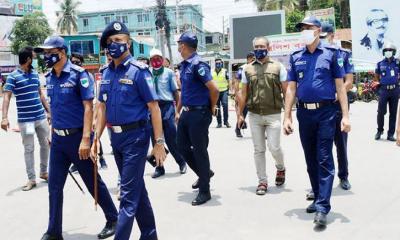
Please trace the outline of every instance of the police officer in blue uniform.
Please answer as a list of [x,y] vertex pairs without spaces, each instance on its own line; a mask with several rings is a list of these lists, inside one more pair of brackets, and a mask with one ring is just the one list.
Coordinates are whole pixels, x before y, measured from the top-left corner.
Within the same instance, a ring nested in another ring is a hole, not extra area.
[[178,126],[178,146],[183,157],[189,166],[196,174],[199,178],[192,186],[193,190],[199,188],[199,192],[196,198],[192,202],[193,206],[204,204],[211,199],[209,179],[215,174],[210,169],[210,162],[207,148],[209,141],[208,130],[212,120],[212,116],[216,114],[216,104],[219,96],[219,92],[216,84],[213,80],[210,71],[210,67],[207,63],[203,62],[197,52],[198,39],[193,33],[185,32],[180,37],[178,41],[178,50],[184,60],[181,62],[180,78],[182,87],[181,94],[181,100],[176,108],[179,114],[183,108],[182,115],[177,114],[179,119]]
[[[121,177],[120,194],[121,200],[115,239],[120,240],[126,240],[130,239],[134,219],[136,218],[141,232],[140,240],[157,240],[157,235],[154,214],[148,196],[143,177],[144,173],[147,152],[149,148],[150,136],[154,134],[156,142],[152,152],[156,159],[158,167],[162,165],[166,157],[163,140],[161,113],[157,102],[158,98],[153,84],[152,77],[147,65],[134,60],[129,51],[131,42],[128,29],[122,22],[114,21],[108,25],[102,34],[100,42],[102,48],[107,49],[113,60],[103,71],[97,106],[96,140],[92,148],[92,156],[97,153],[98,142],[105,127],[106,122],[111,125],[111,144],[118,169]],[[149,118],[151,114],[151,124]],[[153,134],[151,131],[153,125]]]
[[[49,223],[47,232],[43,235],[42,240],[56,240],[63,239],[62,234],[62,222],[63,190],[70,165],[73,164],[77,167],[78,171],[90,193],[94,195],[94,164],[90,159],[91,133],[93,113],[94,81],[84,69],[71,63],[67,57],[67,48],[62,37],[55,36],[47,39],[42,46],[35,49],[36,52],[43,53],[46,64],[52,70],[46,75],[47,85],[47,90],[51,108],[52,126],[52,137],[50,154],[49,175],[49,200],[50,212]],[[107,188],[99,175],[97,176],[98,196],[98,202],[104,212],[107,222],[105,227],[98,235],[98,239],[104,239],[114,234],[118,214]]]
[[378,127],[377,132],[375,136],[375,140],[379,140],[384,131],[384,117],[387,112],[387,105],[389,105],[389,128],[387,134],[387,140],[392,141],[397,141],[394,137],[396,123],[397,111],[399,95],[399,87],[400,67],[399,60],[394,57],[396,55],[397,47],[391,43],[386,43],[383,48],[384,59],[378,63],[375,72],[375,77],[374,81],[379,82],[380,86],[379,91],[379,97],[378,110],[377,121]]
[[315,195],[315,201],[305,210],[309,213],[317,212],[313,222],[319,226],[325,226],[327,223],[327,215],[331,208],[330,203],[330,199],[334,177],[334,165],[332,151],[335,133],[337,113],[337,108],[335,104],[336,93],[342,110],[341,131],[350,132],[347,97],[343,79],[344,76],[343,59],[339,50],[334,47],[320,43],[319,36],[321,29],[321,23],[313,15],[306,18],[296,26],[302,30],[302,37],[306,47],[300,49],[291,54],[288,76],[289,85],[286,93],[285,110],[284,131],[287,135],[293,133],[291,110],[297,95],[298,103],[297,118],[299,122],[299,127],[300,137],[304,152],[307,165],[307,169],[313,191]]

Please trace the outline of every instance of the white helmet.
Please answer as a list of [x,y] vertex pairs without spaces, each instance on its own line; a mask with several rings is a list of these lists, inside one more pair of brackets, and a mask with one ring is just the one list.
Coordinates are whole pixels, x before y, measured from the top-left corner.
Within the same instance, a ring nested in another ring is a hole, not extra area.
[[150,52],[150,58],[155,57],[153,56],[158,56],[163,57],[162,52],[159,50],[155,48],[153,48]]
[[391,50],[393,51],[393,55],[396,55],[397,49],[397,48],[393,43],[389,42],[388,42],[386,43],[385,43],[382,50],[383,50],[383,55],[386,51]]

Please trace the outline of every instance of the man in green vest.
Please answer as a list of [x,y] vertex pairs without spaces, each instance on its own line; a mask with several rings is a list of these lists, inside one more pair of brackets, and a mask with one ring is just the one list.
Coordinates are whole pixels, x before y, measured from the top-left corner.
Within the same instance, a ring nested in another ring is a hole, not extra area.
[[287,85],[285,81],[287,74],[285,67],[279,62],[273,59],[268,56],[269,42],[266,37],[256,37],[253,41],[254,53],[257,60],[244,66],[242,77],[242,84],[241,97],[239,101],[239,110],[237,114],[239,127],[244,120],[243,115],[243,110],[246,104],[249,112],[249,118],[250,126],[254,148],[254,157],[259,184],[256,191],[256,195],[264,195],[267,191],[268,186],[266,170],[266,159],[265,155],[266,149],[266,136],[269,150],[274,158],[277,171],[275,181],[275,186],[282,186],[285,181],[285,172],[284,157],[280,142],[281,132],[281,111],[283,107],[283,94],[286,90]]
[[218,111],[217,114],[217,121],[218,123],[217,128],[221,128],[222,127],[221,106],[222,104],[223,112],[223,116],[224,124],[227,128],[231,127],[228,121],[228,99],[229,89],[231,88],[231,84],[229,80],[228,72],[224,67],[223,69],[224,65],[222,59],[216,59],[215,62],[215,68],[212,74],[214,81],[216,81],[219,91],[219,98],[217,104]]

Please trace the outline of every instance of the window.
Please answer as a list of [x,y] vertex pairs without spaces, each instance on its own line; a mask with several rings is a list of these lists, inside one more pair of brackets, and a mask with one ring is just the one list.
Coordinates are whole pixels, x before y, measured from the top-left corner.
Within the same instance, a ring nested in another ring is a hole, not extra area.
[[206,44],[212,44],[213,42],[213,40],[212,36],[206,36],[205,38]]
[[128,23],[128,17],[126,16],[122,16],[122,21],[124,24]]
[[121,22],[121,16],[117,16],[116,19],[117,21]]
[[86,40],[82,41],[71,41],[70,44],[71,49],[71,53],[79,53],[83,55],[94,54],[94,42],[91,40]]
[[88,19],[83,19],[83,26],[86,27],[89,25]]
[[144,18],[145,23],[146,22],[149,22],[149,14],[143,14]]
[[142,22],[143,21],[142,16],[142,14],[138,14],[137,17],[138,22]]
[[107,26],[110,22],[110,17],[104,17],[105,23]]
[[140,54],[144,54],[144,44],[139,44],[139,52]]

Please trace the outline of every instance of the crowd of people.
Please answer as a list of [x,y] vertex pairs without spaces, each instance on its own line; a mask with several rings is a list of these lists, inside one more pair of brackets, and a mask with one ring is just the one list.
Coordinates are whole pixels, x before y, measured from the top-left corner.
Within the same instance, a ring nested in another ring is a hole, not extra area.
[[[115,239],[121,240],[130,239],[134,218],[138,223],[143,240],[158,240],[154,214],[143,178],[146,160],[156,168],[151,177],[157,178],[165,174],[164,162],[168,153],[174,158],[181,174],[185,174],[188,166],[198,177],[191,187],[199,192],[192,202],[193,206],[203,205],[211,199],[210,180],[215,174],[210,167],[210,157],[208,153],[209,129],[213,116],[217,118],[217,128],[225,127],[230,128],[229,120],[228,97],[231,92],[235,95],[236,122],[235,131],[237,137],[242,137],[241,129],[250,127],[258,185],[254,192],[258,195],[265,195],[270,185],[267,175],[266,162],[266,152],[267,146],[276,165],[275,186],[283,186],[286,180],[285,156],[281,144],[281,130],[286,136],[293,133],[292,109],[296,104],[301,144],[303,148],[312,191],[305,197],[313,202],[304,210],[309,213],[315,213],[314,222],[317,226],[325,226],[331,209],[330,200],[335,171],[332,149],[336,144],[340,183],[342,189],[347,190],[351,188],[348,169],[347,144],[348,133],[351,129],[347,94],[353,87],[353,77],[354,69],[350,50],[333,45],[334,31],[332,25],[320,23],[313,15],[296,24],[306,46],[293,52],[290,56],[289,68],[269,56],[270,45],[267,37],[256,37],[253,41],[253,50],[247,56],[247,63],[239,67],[236,74],[230,77],[222,59],[216,59],[213,70],[197,53],[198,40],[195,34],[188,32],[182,34],[178,41],[178,50],[183,59],[176,71],[172,71],[170,61],[157,49],[151,50],[149,59],[134,59],[130,53],[130,32],[123,23],[116,21],[109,24],[103,32],[100,41],[101,46],[106,52],[109,63],[100,70],[102,76],[97,92],[94,77],[83,68],[83,57],[76,53],[69,55],[64,39],[58,36],[49,37],[42,45],[35,48],[27,47],[19,52],[20,67],[9,76],[4,86],[3,106],[1,127],[5,130],[9,129],[8,110],[12,93],[16,97],[19,127],[23,141],[28,182],[22,190],[28,191],[36,186],[33,146],[35,133],[40,142],[40,178],[48,180],[49,198],[49,225],[41,240],[62,240],[63,187],[69,172],[79,172],[87,188],[103,210],[106,220],[105,226],[98,235],[99,240],[115,235]],[[387,140],[394,141],[398,97],[399,61],[395,59],[396,47],[387,43],[383,48],[384,60],[378,63],[375,80],[381,84],[381,94],[378,113],[378,132],[375,137],[378,141],[383,133],[383,119],[389,102],[390,121]],[[96,171],[98,159],[102,169],[107,169],[100,141],[105,129],[107,129],[119,175],[119,190],[120,205],[117,209],[104,182]],[[35,69],[36,55],[42,56],[50,70],[46,75],[47,98],[41,89],[38,74]],[[151,141],[152,145],[151,152],[148,156]],[[397,137],[398,145],[400,137],[399,131]]]

